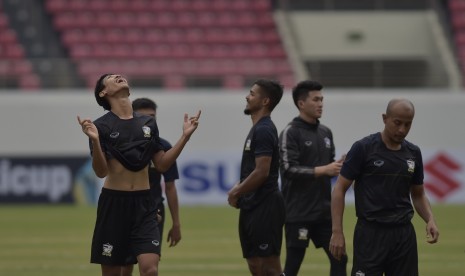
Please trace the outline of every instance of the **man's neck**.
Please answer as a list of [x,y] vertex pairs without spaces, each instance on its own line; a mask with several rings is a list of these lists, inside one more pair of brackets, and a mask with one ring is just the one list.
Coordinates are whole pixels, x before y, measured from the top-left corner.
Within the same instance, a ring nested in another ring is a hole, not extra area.
[[111,111],[119,117],[119,118],[124,119],[129,119],[133,117],[133,113],[132,104],[129,98],[125,97],[126,98],[117,98],[113,100],[111,104],[112,108]]
[[388,149],[393,150],[399,150],[401,147],[401,143],[399,143],[395,142],[388,138],[386,134],[385,134],[383,130],[381,133],[381,137],[383,142]]
[[316,118],[311,117],[306,115],[305,113],[301,112],[300,111],[299,116],[303,121],[304,121],[310,124],[316,124],[318,119]]
[[251,114],[251,117],[253,125],[254,125],[264,117],[270,116],[271,114],[271,112],[263,110],[261,110],[253,114]]

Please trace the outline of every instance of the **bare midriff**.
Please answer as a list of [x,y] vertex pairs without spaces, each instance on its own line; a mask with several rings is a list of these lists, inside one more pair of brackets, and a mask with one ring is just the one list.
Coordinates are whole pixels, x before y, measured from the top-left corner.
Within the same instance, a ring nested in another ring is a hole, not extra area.
[[128,191],[146,190],[150,188],[148,177],[148,166],[141,170],[136,172],[126,169],[117,159],[111,159],[107,160],[108,170],[108,174],[105,180],[104,184],[104,188],[115,190]]

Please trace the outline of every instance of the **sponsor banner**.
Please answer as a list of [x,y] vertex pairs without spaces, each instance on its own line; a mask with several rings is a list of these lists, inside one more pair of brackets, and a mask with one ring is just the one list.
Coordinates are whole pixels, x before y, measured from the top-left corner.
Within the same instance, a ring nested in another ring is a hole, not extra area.
[[[239,179],[241,151],[237,152],[230,151],[216,152],[212,152],[200,151],[182,155],[178,161],[180,175],[180,179],[176,182],[181,204],[227,204],[227,192]],[[465,150],[423,150],[424,171],[425,177],[424,181],[425,189],[429,199],[433,203],[465,203]],[[354,203],[354,195],[352,187],[347,191],[346,198],[346,203]],[[333,178],[333,185],[336,179],[337,178]]]
[[19,158],[13,157],[0,157],[0,203],[74,203],[75,199],[74,190],[76,177],[82,166],[86,163],[88,158],[82,157],[65,157],[61,158],[49,157],[23,157]]
[[[0,157],[0,203],[63,203],[96,204],[103,180],[96,177],[92,169],[90,157],[24,157],[20,158],[10,157]],[[180,205],[227,205],[227,193],[230,189],[239,179],[241,155],[241,150],[205,151],[192,151],[186,150],[177,161],[180,177],[176,182]],[[431,203],[465,203],[465,150],[454,151],[450,150],[427,150],[422,152],[425,172],[425,189]],[[346,194],[346,203],[354,203],[353,191],[351,187]],[[334,183],[337,178],[332,178]]]

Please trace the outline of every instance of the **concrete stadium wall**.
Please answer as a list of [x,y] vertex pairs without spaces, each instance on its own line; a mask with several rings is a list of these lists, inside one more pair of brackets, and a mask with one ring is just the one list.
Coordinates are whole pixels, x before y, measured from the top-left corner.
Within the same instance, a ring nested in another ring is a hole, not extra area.
[[[428,91],[424,92],[407,90],[369,90],[362,92],[335,90],[324,90],[324,112],[321,121],[329,126],[334,132],[338,149],[343,152],[348,149],[353,141],[365,135],[383,129],[381,115],[385,110],[387,102],[393,97],[404,97],[412,100],[416,107],[416,115],[413,127],[408,138],[423,147],[432,148],[448,147],[457,149],[464,148],[465,128],[462,123],[465,116],[465,93],[451,93],[447,91]],[[76,116],[86,117],[94,119],[104,114],[103,109],[96,104],[94,96],[86,90],[80,91],[57,92],[45,91],[37,93],[14,93],[0,94],[0,126],[2,127],[0,149],[0,155],[37,155],[47,154],[52,155],[83,154],[87,153],[87,141],[77,123]],[[130,98],[147,97],[154,99],[159,105],[158,121],[161,135],[172,142],[180,136],[184,111],[193,115],[198,109],[202,110],[201,125],[189,143],[186,150],[240,149],[251,124],[250,118],[243,114],[247,91],[240,91],[224,93],[216,91],[193,91],[162,93],[144,90],[134,90]],[[282,100],[273,113],[272,117],[280,131],[286,124],[298,113],[292,101],[291,93],[287,91]]]
[[[359,91],[323,90],[325,96],[322,122],[333,130],[338,155],[347,152],[354,141],[367,135],[384,129],[381,116],[388,102],[393,97],[404,97],[412,100],[416,108],[416,116],[408,139],[422,148],[427,169],[425,184],[429,184],[432,200],[438,202],[465,202],[465,128],[463,123],[465,118],[465,94],[446,91],[415,91],[409,90],[383,91]],[[227,190],[237,181],[240,158],[245,137],[251,126],[251,119],[243,114],[247,91],[184,91],[163,93],[155,91],[133,89],[131,98],[150,97],[159,103],[158,119],[161,136],[174,143],[181,134],[184,111],[192,115],[199,109],[203,110],[200,124],[178,161],[181,177],[177,184],[182,204],[225,204]],[[76,91],[42,91],[38,93],[0,93],[0,123],[1,129],[0,157],[20,157],[59,158],[70,156],[89,157],[88,141],[78,125],[76,116],[95,119],[105,113],[96,103],[94,97],[88,90]],[[280,131],[298,114],[288,90],[271,116]],[[14,192],[14,185],[7,181],[14,174],[5,172],[13,169],[13,161],[3,162],[0,172],[0,194]]]
[[[435,50],[434,36],[430,27],[432,23],[429,19],[431,12],[422,11],[398,12],[374,11],[366,12],[355,11],[351,12],[320,12],[296,11],[291,13],[291,21],[298,35],[298,45],[304,58],[311,60],[320,59],[347,59],[412,57],[428,59]],[[361,35],[360,39],[356,40],[350,38],[354,35]]]

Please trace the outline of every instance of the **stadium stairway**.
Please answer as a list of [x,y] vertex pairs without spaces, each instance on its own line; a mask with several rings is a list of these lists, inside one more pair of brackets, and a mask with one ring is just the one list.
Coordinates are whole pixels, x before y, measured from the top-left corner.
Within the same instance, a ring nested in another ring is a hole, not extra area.
[[42,88],[61,88],[82,86],[83,84],[76,72],[74,66],[69,60],[65,49],[62,45],[58,35],[54,30],[49,16],[46,12],[42,1],[26,1],[4,0],[2,5],[4,12],[9,16],[10,27],[16,31],[18,41],[20,42],[24,49],[25,56],[31,63],[34,70],[40,78]]

